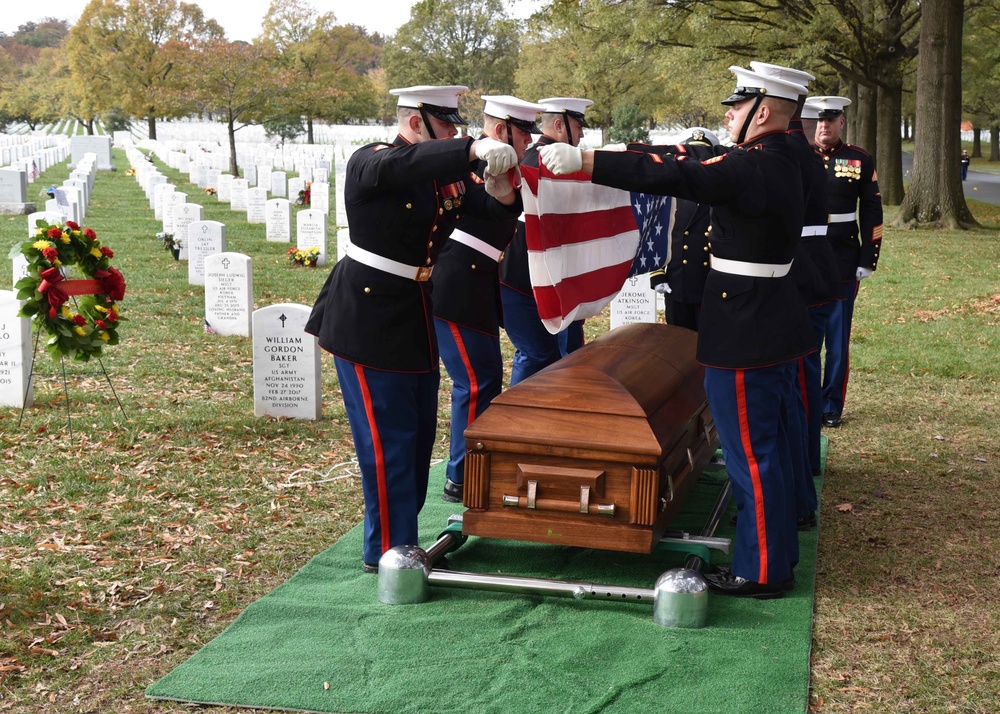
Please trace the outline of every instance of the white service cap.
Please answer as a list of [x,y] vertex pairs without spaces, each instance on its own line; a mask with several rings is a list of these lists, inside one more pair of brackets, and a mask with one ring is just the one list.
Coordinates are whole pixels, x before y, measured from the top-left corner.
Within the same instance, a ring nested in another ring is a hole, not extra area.
[[441,120],[449,123],[465,125],[469,123],[461,117],[458,111],[458,97],[467,91],[469,87],[457,85],[440,86],[426,85],[420,85],[406,88],[389,89],[389,93],[398,97],[397,106],[422,109]]
[[755,61],[751,61],[749,66],[758,74],[778,78],[804,86],[808,88],[809,82],[814,80],[815,76],[807,72],[800,70],[783,66]]
[[817,96],[808,98],[805,103],[804,108],[816,109],[817,114],[816,118],[834,118],[842,115],[845,107],[851,104],[851,100],[845,97],[839,96]]
[[684,137],[680,142],[686,144],[704,144],[714,146],[718,146],[720,142],[716,134],[710,130],[702,127],[691,127],[685,131]]
[[524,131],[532,133],[541,133],[535,123],[538,114],[547,110],[543,104],[531,103],[510,95],[491,95],[481,97],[484,101],[484,113],[490,116],[509,121],[515,126]]
[[580,121],[585,128],[589,128],[584,115],[586,108],[593,105],[594,101],[584,98],[558,97],[537,100],[546,108],[542,111],[546,113],[564,113],[575,118]]
[[759,96],[771,97],[793,101],[797,101],[799,96],[807,94],[808,89],[800,84],[771,76],[767,76],[738,66],[732,66],[728,68],[735,74],[737,84],[731,96],[724,100],[722,104],[731,105],[747,99]]

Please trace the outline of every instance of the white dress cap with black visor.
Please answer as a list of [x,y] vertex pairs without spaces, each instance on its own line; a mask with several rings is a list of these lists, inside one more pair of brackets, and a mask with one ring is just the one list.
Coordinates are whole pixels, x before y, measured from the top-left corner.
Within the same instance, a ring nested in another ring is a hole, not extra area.
[[536,134],[541,133],[536,123],[537,115],[547,109],[541,104],[531,103],[510,95],[490,95],[482,97],[484,103],[484,114],[499,119],[504,120],[509,124],[527,133]]
[[737,85],[730,96],[721,103],[725,105],[733,105],[746,100],[754,99],[754,105],[747,114],[736,140],[737,145],[743,143],[757,110],[764,98],[773,98],[789,101],[797,104],[801,97],[805,96],[808,92],[807,88],[801,84],[773,76],[769,76],[737,66],[732,66],[728,69],[736,76]]
[[[539,104],[544,105],[544,113],[554,113],[563,114],[566,118],[571,117],[580,122],[583,128],[590,128],[584,114],[587,107],[593,105],[594,101],[584,98],[562,97],[553,97],[539,100]],[[566,129],[570,144],[572,144],[572,129],[567,120]]]
[[441,121],[455,125],[468,125],[467,121],[459,114],[458,105],[458,97],[468,91],[468,87],[457,85],[440,86],[426,85],[420,85],[412,87],[392,89],[388,91],[392,95],[397,96],[397,107],[415,108],[419,110],[431,137],[435,138],[432,126],[428,120],[428,115],[433,116]]
[[817,96],[808,98],[805,103],[805,107],[814,110],[818,119],[829,119],[838,117],[843,115],[845,107],[851,104],[851,100],[845,97],[837,96]]

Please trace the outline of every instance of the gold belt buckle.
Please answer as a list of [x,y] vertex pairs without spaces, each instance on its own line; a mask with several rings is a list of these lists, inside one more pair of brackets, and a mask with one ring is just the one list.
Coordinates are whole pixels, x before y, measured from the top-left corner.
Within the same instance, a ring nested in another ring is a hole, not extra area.
[[416,277],[413,279],[418,282],[423,282],[428,281],[430,277],[432,272],[432,267],[426,266],[422,266],[417,269]]

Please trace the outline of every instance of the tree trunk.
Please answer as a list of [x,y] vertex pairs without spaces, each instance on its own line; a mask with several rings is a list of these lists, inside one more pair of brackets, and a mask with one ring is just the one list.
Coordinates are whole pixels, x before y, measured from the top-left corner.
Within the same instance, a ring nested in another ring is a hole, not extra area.
[[84,122],[84,126],[87,134],[91,136],[94,135],[94,119],[89,119]]
[[977,124],[973,124],[972,133],[973,131],[973,148],[971,154],[971,158],[982,158],[981,132],[981,128]]
[[912,130],[911,120],[910,116],[903,116],[903,141],[909,141],[912,139],[911,128]]
[[227,126],[230,150],[230,171],[234,178],[239,178],[240,176],[237,160],[234,119],[230,116]]
[[890,86],[879,86],[877,94],[878,100],[877,122],[879,138],[877,145],[876,166],[879,177],[879,186],[883,204],[896,206],[900,204],[904,196],[902,172],[902,155],[900,128],[902,121],[902,76]]
[[154,115],[148,115],[147,118],[147,122],[148,138],[155,141],[157,139],[156,132],[156,120]]
[[861,119],[859,99],[858,84],[852,80],[848,84],[845,94],[850,101],[850,105],[856,110],[848,110],[845,115],[846,121],[843,134],[841,138],[846,143],[858,143],[856,139],[861,134],[860,123]]
[[873,156],[877,156],[878,147],[877,134],[878,120],[877,93],[874,88],[858,84],[858,101],[856,107],[850,107],[847,111],[852,113],[856,119],[856,131],[850,139],[849,143],[862,147]]
[[893,223],[897,227],[929,226],[950,229],[964,229],[978,226],[967,206],[961,184],[960,152],[961,104],[961,47],[964,5],[962,0],[923,0],[922,7],[917,84],[917,129],[915,139],[915,159],[908,192]]
[[313,118],[311,116],[307,118],[307,140],[309,144],[314,144]]
[[990,156],[989,161],[992,162],[1000,161],[1000,126],[992,126],[990,129]]

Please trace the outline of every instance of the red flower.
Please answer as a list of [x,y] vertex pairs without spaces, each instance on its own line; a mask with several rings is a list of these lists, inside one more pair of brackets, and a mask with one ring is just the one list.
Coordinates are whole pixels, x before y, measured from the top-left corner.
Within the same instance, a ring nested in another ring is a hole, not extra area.
[[92,228],[84,229],[84,235],[87,239],[92,240],[96,240],[96,233]]
[[77,314],[72,317],[72,322],[78,326],[82,327],[86,325],[86,319],[83,315]]
[[112,301],[118,302],[124,297],[126,285],[122,275],[116,268],[110,267],[105,271],[99,270],[94,273],[95,277],[102,282],[102,287]]
[[108,328],[107,327],[106,323],[102,320],[98,319],[99,320],[95,320],[95,325],[98,329],[102,330],[106,330]]
[[45,259],[50,262],[53,262],[58,259],[58,251],[51,247],[47,247],[42,250],[42,254]]
[[48,230],[47,234],[50,238],[57,239],[61,239],[62,235],[62,230],[58,227],[53,227]]
[[[114,252],[109,248],[105,246],[101,246],[100,250],[103,255],[109,259],[114,257]],[[89,230],[91,229],[86,229]]]
[[108,310],[107,316],[109,321],[113,322],[117,322],[119,317],[117,312],[112,308]]
[[80,226],[76,223],[72,221],[66,221],[66,226],[72,230],[79,230]]

